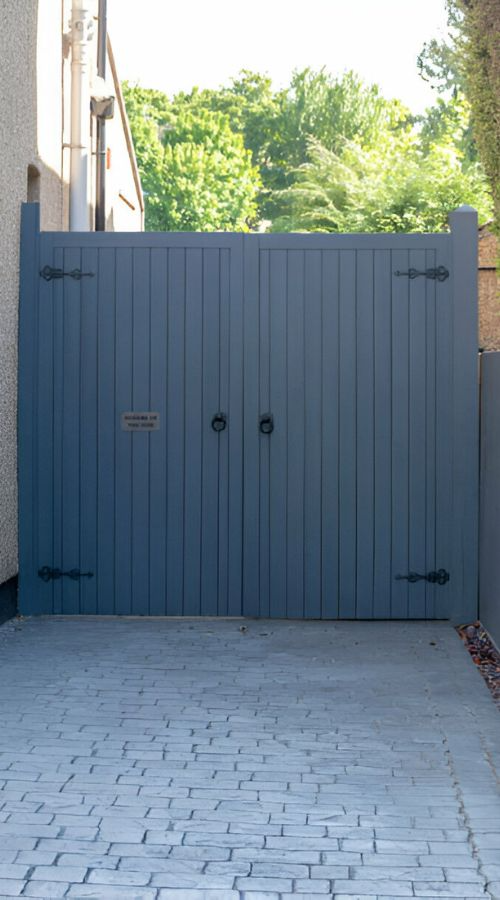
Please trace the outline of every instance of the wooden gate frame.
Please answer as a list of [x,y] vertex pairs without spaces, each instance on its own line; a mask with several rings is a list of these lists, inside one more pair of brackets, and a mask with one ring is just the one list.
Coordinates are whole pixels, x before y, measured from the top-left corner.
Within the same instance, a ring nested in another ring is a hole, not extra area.
[[[477,347],[477,258],[478,226],[476,210],[468,206],[463,206],[450,214],[450,273],[453,329],[452,348],[452,390],[451,404],[453,509],[451,544],[452,548],[451,572],[454,603],[450,618],[454,623],[471,622],[478,616],[478,505],[479,489],[479,421]],[[36,399],[36,368],[22,363],[36,355],[37,334],[36,330],[40,272],[39,204],[27,203],[22,205],[21,234],[19,345],[18,440],[20,594],[22,610],[24,585],[23,573],[33,570],[34,526],[32,518],[32,499],[34,486]]]

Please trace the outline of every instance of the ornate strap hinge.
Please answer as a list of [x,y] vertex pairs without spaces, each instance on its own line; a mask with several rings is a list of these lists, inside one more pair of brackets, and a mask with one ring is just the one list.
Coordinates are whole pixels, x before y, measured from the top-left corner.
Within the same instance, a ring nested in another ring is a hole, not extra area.
[[432,571],[426,574],[420,574],[415,572],[411,572],[407,575],[396,575],[394,580],[406,580],[410,583],[414,583],[423,580],[433,584],[444,585],[450,580],[450,575],[445,569],[440,569],[437,571]]
[[396,270],[394,274],[399,277],[405,276],[412,280],[418,277],[423,277],[441,282],[445,281],[449,276],[449,270],[445,267],[441,265],[436,268],[431,268],[421,271],[411,268],[407,271]]
[[61,268],[56,268],[46,265],[40,272],[41,277],[48,281],[56,279],[61,279],[65,277],[69,277],[75,280],[80,280],[84,277],[94,277],[95,273],[91,272],[82,272],[80,269],[76,268],[68,272],[63,271]]
[[52,580],[57,580],[63,577],[67,577],[75,581],[81,578],[92,578],[94,573],[90,572],[82,572],[78,569],[74,568],[68,571],[63,571],[58,568],[53,568],[48,566],[44,566],[38,570],[38,575],[43,581],[48,582]]

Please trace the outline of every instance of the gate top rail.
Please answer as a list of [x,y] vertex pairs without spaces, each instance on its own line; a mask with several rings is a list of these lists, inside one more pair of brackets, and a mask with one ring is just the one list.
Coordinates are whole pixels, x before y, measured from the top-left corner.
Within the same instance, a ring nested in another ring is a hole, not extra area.
[[57,232],[41,232],[43,240],[50,239],[53,245],[62,248],[72,247],[83,248],[117,248],[121,247],[154,248],[230,248],[242,242],[254,242],[262,249],[278,250],[307,249],[327,250],[386,249],[441,249],[448,245],[452,235],[448,232],[427,234],[417,233],[410,234],[396,233],[371,234],[307,233],[251,234],[245,233],[211,232]]

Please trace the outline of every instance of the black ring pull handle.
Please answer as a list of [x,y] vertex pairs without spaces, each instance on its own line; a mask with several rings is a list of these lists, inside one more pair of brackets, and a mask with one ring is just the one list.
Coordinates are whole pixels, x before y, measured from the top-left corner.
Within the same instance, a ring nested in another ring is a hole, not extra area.
[[212,419],[211,424],[212,429],[216,432],[221,432],[225,430],[227,425],[227,418],[225,414],[221,412],[219,412],[214,415]]
[[259,427],[260,431],[264,434],[269,434],[273,431],[274,427],[274,419],[272,413],[266,413],[261,415],[259,421]]

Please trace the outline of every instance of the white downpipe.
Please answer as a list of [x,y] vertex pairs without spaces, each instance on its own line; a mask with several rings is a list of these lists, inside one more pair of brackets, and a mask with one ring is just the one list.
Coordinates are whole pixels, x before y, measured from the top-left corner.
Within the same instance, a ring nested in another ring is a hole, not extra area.
[[93,19],[89,0],[73,0],[72,5],[71,34],[71,141],[70,172],[70,198],[69,207],[70,231],[90,231],[89,192],[88,186],[90,151],[90,90],[89,67],[90,44],[92,39]]

